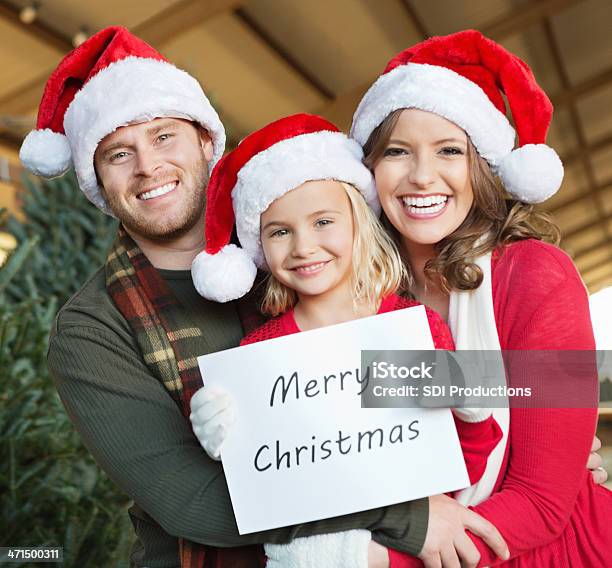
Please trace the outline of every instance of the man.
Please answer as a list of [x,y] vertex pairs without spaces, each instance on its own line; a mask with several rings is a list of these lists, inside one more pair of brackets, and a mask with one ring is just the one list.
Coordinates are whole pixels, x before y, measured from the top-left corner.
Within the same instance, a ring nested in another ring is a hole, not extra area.
[[[50,338],[48,365],[68,413],[99,465],[136,502],[129,512],[138,538],[130,558],[134,566],[262,566],[261,547],[246,546],[268,542],[285,543],[297,537],[361,528],[370,530],[378,543],[418,554],[428,533],[426,551],[433,559],[438,549],[463,537],[466,526],[503,552],[504,543],[494,527],[466,508],[463,525],[445,526],[445,511],[460,506],[444,496],[423,500],[312,523],[242,536],[238,534],[222,466],[206,457],[185,419],[191,394],[202,385],[195,356],[236,346],[244,332],[236,304],[207,303],[194,289],[189,270],[194,256],[203,249],[205,192],[209,170],[223,154],[225,135],[218,117],[195,79],[165,61],[157,52],[123,28],[105,28],[63,59],[49,80],[39,111],[37,129],[27,136],[21,151],[22,162],[34,172],[46,176],[60,175],[73,163],[82,190],[97,207],[120,220],[122,228],[105,264],[60,311]],[[386,566],[385,549],[371,545],[370,565]]]

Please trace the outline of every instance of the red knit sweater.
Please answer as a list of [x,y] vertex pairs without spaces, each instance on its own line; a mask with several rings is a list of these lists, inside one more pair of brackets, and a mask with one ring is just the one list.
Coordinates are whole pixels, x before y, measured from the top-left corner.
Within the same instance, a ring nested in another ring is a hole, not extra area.
[[[486,467],[488,457],[501,438],[502,434],[500,427],[492,416],[483,421],[474,423],[467,423],[454,416],[456,426],[471,484],[476,483],[482,476]],[[301,332],[295,319],[293,308],[280,316],[269,321],[249,334],[241,342],[241,346]],[[426,312],[435,348],[439,349],[454,350],[454,343],[448,326],[436,312],[426,307]],[[377,313],[379,314],[422,305],[417,302],[395,295],[391,295],[383,300]]]
[[[503,564],[480,539],[469,534],[481,553],[480,567],[498,565],[529,568],[609,568],[612,564],[612,492],[595,484],[585,466],[595,430],[597,411],[593,409],[511,409],[509,441],[504,461],[493,495],[473,509],[497,527],[509,546],[511,559]],[[492,266],[493,303],[498,333],[502,350],[595,350],[586,289],[570,258],[558,248],[535,240],[525,240],[506,247],[502,254],[494,255]],[[396,568],[423,566],[420,560],[390,550],[391,567]],[[586,389],[597,389],[597,376],[580,378]]]

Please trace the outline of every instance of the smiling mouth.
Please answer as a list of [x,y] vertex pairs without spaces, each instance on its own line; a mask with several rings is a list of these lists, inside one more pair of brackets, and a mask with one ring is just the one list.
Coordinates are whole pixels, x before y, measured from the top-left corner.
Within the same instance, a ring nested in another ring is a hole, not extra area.
[[310,264],[300,266],[290,269],[300,275],[308,275],[315,274],[321,271],[326,265],[329,261],[324,261],[322,262],[312,263]]
[[434,195],[432,196],[421,197],[411,196],[404,196],[399,198],[400,201],[409,214],[416,216],[423,216],[434,215],[442,211],[446,206],[448,202],[449,196],[445,195]]
[[178,185],[178,181],[174,181],[164,185],[137,195],[137,198],[141,200],[148,200],[165,195],[169,193],[175,189]]

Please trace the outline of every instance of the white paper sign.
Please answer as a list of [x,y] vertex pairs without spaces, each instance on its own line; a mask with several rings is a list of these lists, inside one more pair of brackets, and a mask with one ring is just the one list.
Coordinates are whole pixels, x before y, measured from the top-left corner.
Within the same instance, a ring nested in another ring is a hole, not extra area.
[[370,317],[203,356],[198,359],[205,384],[220,384],[233,395],[236,406],[236,420],[223,446],[222,458],[239,531],[243,534],[366,510],[467,487],[469,480],[450,410],[402,408],[361,409],[360,350],[434,349],[424,308],[420,306]]

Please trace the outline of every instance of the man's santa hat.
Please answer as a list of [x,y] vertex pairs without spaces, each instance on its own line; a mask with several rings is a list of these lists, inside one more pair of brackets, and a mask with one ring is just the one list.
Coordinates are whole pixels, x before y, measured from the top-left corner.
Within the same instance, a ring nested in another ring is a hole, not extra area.
[[[390,61],[384,72],[366,93],[354,114],[351,136],[363,146],[373,132],[392,111],[405,108],[415,108],[438,114],[464,129],[479,153],[500,177],[508,192],[521,201],[532,203],[541,202],[553,195],[560,187],[563,176],[563,165],[553,149],[544,144],[552,115],[552,104],[537,83],[528,65],[498,44],[472,29],[445,36],[431,38],[400,53]],[[502,93],[507,97],[518,136],[518,148],[514,149],[515,131],[506,117],[506,107]]]
[[[260,239],[260,216],[274,201],[307,181],[322,180],[337,180],[353,185],[378,215],[380,208],[371,172],[362,164],[363,153],[359,145],[338,130],[336,126],[320,117],[306,114],[297,114],[274,122],[246,137],[237,148],[222,159],[213,172],[207,189],[206,226],[206,248],[192,262],[192,276],[196,288],[201,295],[214,301],[225,302],[241,297],[251,289],[258,269],[266,266]],[[242,248],[230,243],[234,227]]]
[[94,167],[94,153],[100,141],[118,128],[131,123],[144,122],[161,117],[181,118],[196,122],[206,129],[212,138],[214,155],[209,167],[213,166],[223,154],[225,143],[225,131],[219,118],[196,79],[168,62],[157,51],[123,27],[109,27],[97,33],[67,55],[61,62],[48,80],[39,108],[36,130],[29,133],[21,147],[20,158],[25,167],[37,175],[53,177],[63,174],[73,165],[81,188],[90,201],[107,214],[113,215],[100,191]]

